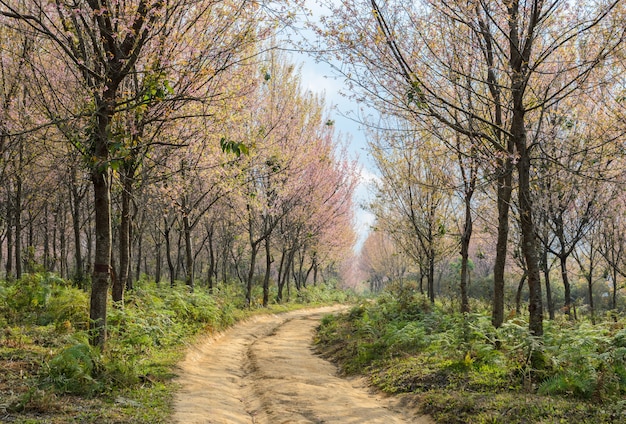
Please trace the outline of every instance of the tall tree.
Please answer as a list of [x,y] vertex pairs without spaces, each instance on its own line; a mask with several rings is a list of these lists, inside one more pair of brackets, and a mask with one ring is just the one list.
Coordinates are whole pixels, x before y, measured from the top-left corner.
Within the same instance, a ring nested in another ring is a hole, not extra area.
[[[0,13],[6,17],[21,21],[50,45],[60,59],[60,64],[83,90],[81,115],[88,115],[90,120],[85,139],[76,143],[89,166],[93,188],[95,217],[95,245],[90,312],[92,345],[104,346],[106,338],[106,302],[110,271],[112,242],[111,229],[110,173],[117,160],[125,154],[125,146],[115,132],[114,124],[121,111],[138,103],[149,104],[160,100],[156,94],[165,87],[168,73],[176,70],[182,88],[198,83],[196,76],[202,77],[201,87],[206,88],[213,74],[205,67],[208,55],[198,49],[215,41],[214,35],[223,33],[206,29],[216,23],[220,29],[226,26],[232,30],[228,38],[217,43],[223,58],[231,58],[231,47],[254,41],[256,24],[254,13],[256,6],[247,2],[211,2],[203,0],[179,0],[171,2],[160,0],[135,0],[124,2],[85,0],[69,3],[61,1],[36,0],[25,3],[15,0],[2,0]],[[125,83],[135,76],[156,76],[157,85],[144,84],[141,93],[126,92]],[[150,52],[176,52],[176,56],[164,55],[172,61],[159,63],[141,60]],[[184,91],[180,99],[201,101],[206,95],[200,96],[197,90],[192,92]],[[57,85],[52,89],[63,93],[64,85]],[[51,85],[55,79],[47,78]]]
[[[619,1],[602,1],[590,6],[571,7],[571,2],[558,0],[547,2],[542,0],[417,2],[410,5],[391,1],[383,3],[374,0],[354,4],[345,2],[333,9],[334,15],[326,18],[326,29],[324,34],[346,64],[344,72],[379,109],[402,114],[411,113],[418,120],[434,120],[474,140],[483,140],[485,158],[495,162],[494,175],[508,179],[512,169],[516,171],[522,235],[522,250],[528,269],[528,282],[530,289],[530,329],[537,337],[543,334],[543,313],[531,193],[532,159],[536,149],[536,136],[540,128],[530,125],[542,111],[577,89],[580,82],[621,43],[624,35],[623,26],[617,25]],[[505,200],[512,186],[503,180],[497,190],[508,192],[499,197],[502,229],[507,226]],[[494,325],[499,325],[502,320],[500,305],[501,298],[494,301]],[[473,81],[468,87],[465,77]],[[471,71],[466,65],[473,64]]]

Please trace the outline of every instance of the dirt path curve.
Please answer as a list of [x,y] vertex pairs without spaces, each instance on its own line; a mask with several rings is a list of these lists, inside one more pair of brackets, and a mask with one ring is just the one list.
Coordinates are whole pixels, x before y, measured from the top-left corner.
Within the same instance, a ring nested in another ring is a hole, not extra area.
[[175,422],[186,423],[238,424],[243,423],[267,424],[320,423],[405,423],[428,424],[433,422],[408,411],[402,411],[391,400],[372,393],[362,380],[348,380],[337,377],[337,370],[332,364],[315,355],[311,347],[312,333],[322,316],[339,309],[328,307],[259,317],[238,325],[221,335],[193,348],[182,363],[179,381],[182,387],[175,399]]

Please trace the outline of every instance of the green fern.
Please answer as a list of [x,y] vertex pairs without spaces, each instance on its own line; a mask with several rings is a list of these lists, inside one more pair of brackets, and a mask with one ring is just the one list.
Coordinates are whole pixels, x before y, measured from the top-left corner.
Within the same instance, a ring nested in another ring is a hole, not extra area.
[[45,369],[45,373],[44,382],[51,384],[59,393],[80,394],[91,394],[97,391],[102,387],[99,384],[93,377],[96,370],[99,358],[97,353],[91,347],[86,344],[80,343],[64,349],[57,355],[50,360]]

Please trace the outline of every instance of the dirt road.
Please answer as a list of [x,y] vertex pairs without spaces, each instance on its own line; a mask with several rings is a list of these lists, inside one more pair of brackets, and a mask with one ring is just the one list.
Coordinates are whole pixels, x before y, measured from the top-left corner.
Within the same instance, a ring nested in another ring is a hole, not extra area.
[[313,332],[321,317],[338,308],[321,308],[276,315],[262,316],[238,325],[221,335],[193,348],[181,365],[180,383],[182,387],[175,399],[175,421],[179,423],[212,423],[216,424],[253,423],[258,424],[329,423],[405,423],[428,424],[430,420],[417,416],[411,411],[402,411],[389,399],[373,393],[361,380],[350,380],[338,378],[336,367],[314,354],[311,347]]

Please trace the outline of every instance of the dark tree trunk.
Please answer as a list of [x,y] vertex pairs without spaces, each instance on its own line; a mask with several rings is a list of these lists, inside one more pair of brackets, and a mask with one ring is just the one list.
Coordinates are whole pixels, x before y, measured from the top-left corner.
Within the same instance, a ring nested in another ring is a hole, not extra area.
[[278,270],[277,283],[277,297],[276,299],[278,303],[282,303],[282,293],[284,285],[284,277],[283,277],[285,266],[287,251],[283,248],[281,253],[281,257]]
[[587,283],[587,300],[589,305],[592,324],[595,325],[596,321],[594,301],[593,290],[593,285],[595,266],[595,258],[596,250],[594,244],[593,239],[589,244],[589,266],[587,271],[585,271],[583,261],[575,252],[574,257],[578,264],[581,271],[585,274],[585,278]]
[[542,258],[541,262],[542,266],[542,270],[544,275],[544,281],[546,293],[546,301],[548,309],[550,321],[555,319],[555,310],[554,303],[552,297],[550,278],[550,271],[548,261],[548,250],[545,246],[542,251]]
[[513,117],[512,135],[516,138],[515,143],[519,156],[519,160],[517,164],[519,181],[518,197],[522,238],[522,251],[528,272],[529,302],[529,328],[532,334],[538,337],[543,335],[543,312],[541,286],[534,226],[530,184],[530,157],[526,145],[526,140],[523,119],[523,114],[520,110],[513,109],[518,116]]
[[251,307],[252,301],[252,291],[254,274],[254,270],[256,263],[256,259],[259,247],[259,244],[251,242],[250,263],[246,283],[246,291],[245,300],[247,308]]
[[272,260],[271,256],[270,243],[270,239],[268,236],[265,240],[266,268],[263,283],[263,307],[267,307],[269,302],[269,289],[271,268]]
[[588,297],[588,302],[590,307],[590,311],[592,323],[594,325],[596,324],[595,309],[594,305],[593,288],[593,274],[595,266],[593,256],[593,244],[590,249],[590,260],[589,269],[587,275]]
[[192,244],[191,233],[191,228],[189,219],[188,214],[184,214],[182,219],[183,223],[183,227],[185,244],[185,252],[186,264],[185,262],[186,275],[185,282],[188,287],[192,292],[194,289],[194,261]]
[[208,260],[207,283],[210,293],[213,293],[214,289],[214,276],[216,273],[216,261],[214,248],[213,243],[213,225],[211,225],[210,236],[208,242],[208,247],[207,245],[209,256]]
[[[524,95],[527,84],[529,60],[532,49],[533,38],[536,30],[534,18],[529,20],[527,39],[523,40],[520,35],[522,31],[519,26],[520,15],[519,0],[511,0],[507,5],[509,16],[508,28],[509,58],[512,103],[510,133],[510,138],[515,147],[517,155],[518,187],[518,196],[520,223],[522,238],[522,250],[528,274],[529,300],[529,330],[533,336],[539,337],[543,336],[543,312],[541,286],[533,211],[531,196],[531,160],[527,140],[525,117]],[[531,5],[532,13],[538,13],[541,2],[536,2]]]
[[[106,340],[107,299],[111,258],[111,230],[110,207],[110,189],[108,183],[108,172],[106,168],[97,169],[106,165],[97,163],[92,173],[94,193],[95,225],[95,240],[94,265],[92,279],[92,287],[90,305],[90,342],[92,346],[104,347]],[[100,157],[107,158],[107,153],[100,152]],[[106,151],[106,146],[102,149]]]
[[163,243],[159,242],[155,244],[156,265],[155,274],[155,281],[157,286],[159,286],[161,280],[162,268],[162,253],[161,255],[162,244]]
[[521,315],[521,301],[524,284],[527,277],[527,273],[525,272],[524,272],[518,284],[518,287],[516,293],[516,314],[517,316]]
[[291,248],[287,253],[286,258],[283,265],[281,258],[282,278],[279,282],[277,298],[277,302],[281,303],[283,299],[283,291],[286,286],[289,290],[289,271],[292,267],[293,262],[295,255],[295,248]]
[[561,271],[561,275],[564,288],[564,311],[566,315],[570,316],[572,305],[571,287],[568,276],[567,267],[567,257],[568,256],[564,255],[559,256]]
[[[312,258],[312,260],[311,264],[304,275],[304,284],[306,288],[306,283],[308,282],[310,275],[314,268],[315,267],[314,258]],[[314,286],[316,285],[314,280]]]
[[113,279],[112,294],[113,301],[117,303],[123,303],[124,289],[128,283],[130,271],[130,253],[131,249],[130,245],[131,235],[131,216],[130,203],[133,189],[132,182],[131,171],[125,168],[121,174],[122,183],[121,206],[121,212],[119,232],[119,268],[115,279]]
[[616,311],[617,307],[617,297],[618,285],[617,281],[618,275],[617,265],[612,265],[613,281],[612,300],[611,305],[611,309]]
[[560,250],[557,255],[559,259],[561,272],[562,281],[564,288],[564,312],[569,318],[571,315],[572,300],[571,293],[571,287],[568,276],[567,269],[567,258],[569,255],[566,244],[564,229],[563,216],[560,214],[552,218],[555,225],[555,232],[560,245]]
[[22,200],[22,183],[21,172],[18,170],[16,177],[16,186],[14,204],[14,210],[13,214],[15,229],[15,275],[18,280],[22,277],[22,222],[21,218]]
[[497,198],[498,220],[496,248],[496,254],[494,266],[494,283],[493,300],[492,323],[498,329],[504,321],[504,302],[505,272],[508,240],[509,228],[509,213],[512,195],[512,174],[510,160],[505,160],[497,172],[501,173],[497,179]]
[[94,238],[94,233],[93,226],[94,228],[93,219],[93,214],[90,213],[87,220],[88,224],[84,230],[87,247],[85,260],[84,261],[85,270],[85,274],[89,274],[92,270],[91,267],[93,262]]
[[[43,263],[44,269],[47,273],[51,271],[50,262],[50,240],[49,217],[49,212],[48,203],[46,202],[44,206],[44,217],[43,221],[44,227],[43,229],[44,233],[44,238],[43,242],[44,244]],[[0,263],[1,261],[1,250],[0,252]],[[1,239],[0,241],[0,250],[1,248]]]
[[80,235],[81,227],[80,216],[81,204],[83,195],[79,191],[78,185],[76,179],[76,172],[75,167],[72,167],[70,182],[71,186],[70,190],[72,202],[71,201],[72,209],[72,220],[75,251],[75,266],[74,279],[76,283],[82,286],[84,278],[83,271],[84,266],[83,263],[81,243],[81,233]]
[[166,254],[166,258],[169,270],[170,286],[172,289],[175,285],[175,270],[171,250],[171,242],[170,238],[171,232],[171,227],[169,223],[165,217],[164,222],[165,225],[164,230],[164,234]]
[[[139,234],[136,241],[136,249],[135,254],[136,258],[135,263],[135,276],[134,280],[139,281],[141,277],[141,266],[143,261],[145,263],[143,255],[143,234]],[[129,291],[134,289],[133,278],[129,278],[127,281],[126,288]],[[133,256],[133,251],[131,248],[131,259]],[[132,225],[130,231],[132,236],[133,231],[131,230],[133,229]],[[145,273],[148,274],[147,270],[144,266]]]
[[428,270],[428,278],[427,282],[428,286],[428,295],[430,302],[434,304],[435,300],[434,280],[435,274],[435,253],[433,248],[431,246],[428,256],[429,269]]
[[472,193],[471,191],[465,194],[465,220],[463,233],[461,237],[461,279],[460,283],[461,299],[461,313],[465,314],[470,312],[468,292],[469,280],[469,246],[473,229],[473,225],[471,211],[471,201]]
[[305,255],[301,254],[300,255],[298,262],[298,270],[297,275],[294,271],[294,278],[296,282],[296,287],[298,291],[302,288],[306,286],[306,282],[303,278],[304,256]]
[[182,230],[179,228],[177,232],[177,243],[176,245],[177,253],[175,265],[175,279],[179,278],[181,268],[185,269],[185,263],[183,263],[183,255],[181,254],[183,237],[184,230]]
[[58,216],[59,218],[58,224],[59,236],[59,246],[60,250],[59,255],[59,266],[61,278],[65,278],[68,277],[69,269],[68,254],[68,250],[66,232],[66,217],[66,205],[64,204],[60,207]]
[[12,203],[10,196],[8,193],[7,198],[7,218],[6,216],[7,227],[6,237],[7,243],[7,260],[5,268],[6,272],[6,277],[9,281],[13,279],[13,238],[14,218]]

